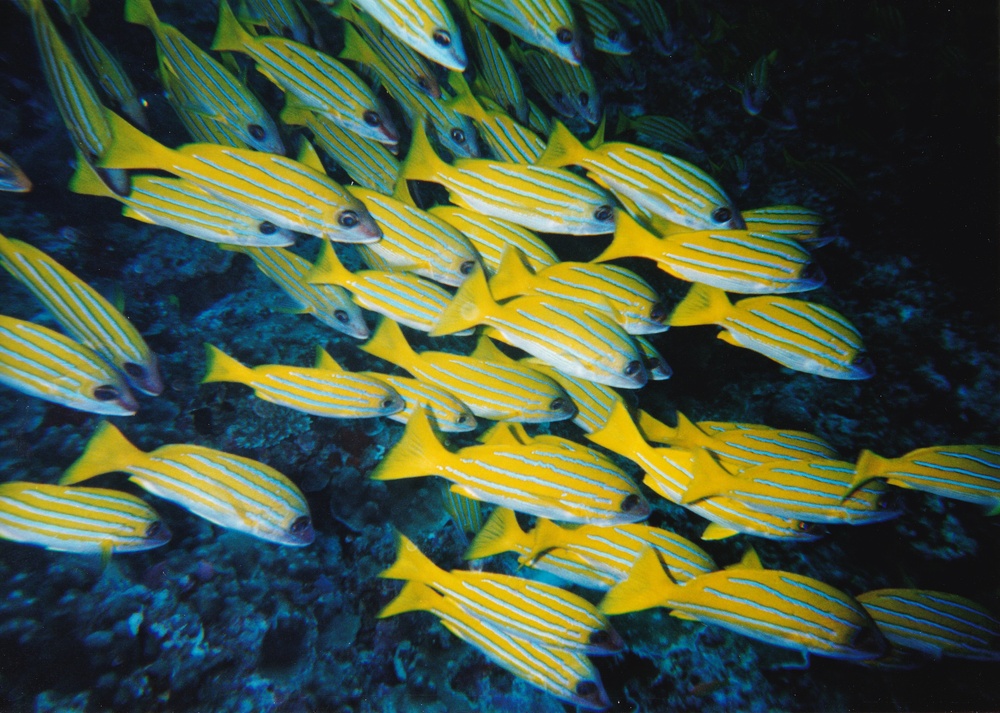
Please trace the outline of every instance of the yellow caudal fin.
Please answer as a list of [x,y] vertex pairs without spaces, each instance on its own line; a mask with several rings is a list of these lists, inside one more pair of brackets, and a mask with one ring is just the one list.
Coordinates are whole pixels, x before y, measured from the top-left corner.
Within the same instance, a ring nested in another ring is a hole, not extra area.
[[463,73],[450,70],[448,83],[455,93],[453,97],[444,100],[445,105],[449,108],[471,118],[476,121],[482,122],[488,118],[486,110],[475,97]]
[[541,518],[537,522],[531,533],[532,538],[531,551],[523,557],[526,564],[532,565],[549,551],[565,544],[567,537],[567,530],[548,519]]
[[595,150],[601,146],[605,141],[607,122],[607,116],[606,112],[602,112],[601,119],[593,135],[584,144],[585,147],[590,150]]
[[69,182],[69,190],[74,193],[102,197],[117,198],[117,194],[103,181],[97,171],[77,148],[76,153],[76,169]]
[[205,343],[207,365],[205,374],[200,383],[221,382],[235,382],[249,385],[255,378],[253,370],[209,343]]
[[336,360],[324,349],[320,346],[316,346],[316,355],[315,368],[338,372],[343,372],[344,370]]
[[401,164],[394,193],[405,189],[405,183],[406,179],[423,180],[431,180],[438,174],[450,172],[451,167],[437,155],[432,146],[426,132],[426,118],[421,118],[413,129],[411,141],[405,160]]
[[510,551],[519,551],[529,545],[531,539],[521,528],[513,511],[505,507],[496,507],[482,528],[472,541],[462,557],[467,560],[483,558]]
[[624,403],[620,401],[615,403],[604,426],[585,436],[591,441],[623,456],[640,452],[648,448],[648,444],[637,427]]
[[246,45],[253,44],[254,38],[240,25],[236,16],[226,0],[220,0],[219,7],[219,14],[217,30],[211,46],[212,51],[245,52]]
[[391,601],[377,614],[377,618],[386,618],[403,613],[417,611],[433,611],[440,603],[443,597],[427,585],[415,581],[411,581],[406,583],[398,595]]
[[677,429],[671,427],[653,416],[644,410],[639,409],[637,415],[637,424],[646,441],[650,442],[670,445],[677,439]]
[[731,303],[723,290],[715,287],[699,283],[694,283],[687,294],[675,308],[667,321],[670,326],[694,326],[720,323],[732,307]]
[[740,534],[735,530],[716,523],[711,523],[706,528],[702,534],[701,539],[705,541],[712,541],[726,539],[735,535]]
[[521,424],[512,422],[498,422],[481,434],[477,439],[479,443],[492,446],[525,445],[530,444],[532,440]]
[[[342,51],[338,54],[338,58],[372,66],[383,66],[380,58],[366,42],[352,24],[344,24],[344,46]],[[350,5],[349,1],[344,4]]]
[[493,341],[487,335],[482,335],[477,342],[476,346],[470,356],[477,359],[494,362],[501,364],[510,365],[516,364],[518,362],[499,349]]
[[289,92],[285,96],[285,103],[280,113],[279,117],[282,122],[291,126],[298,126],[305,125],[313,116],[311,110],[306,107],[295,95]]
[[454,456],[441,443],[423,406],[419,406],[410,418],[399,441],[391,448],[371,474],[370,478],[374,480],[393,480],[425,476],[436,473],[439,466],[454,461]]
[[302,137],[300,143],[299,151],[296,160],[306,166],[316,171],[325,175],[326,170],[319,155],[310,141]]
[[97,168],[134,169],[144,168],[151,169],[155,168],[169,170],[176,158],[175,152],[137,129],[114,112],[105,109],[105,115],[112,132],[113,139],[111,145],[100,158]]
[[700,446],[708,448],[711,448],[713,439],[682,413],[677,410],[676,415],[677,419],[676,438],[679,442],[683,443],[685,447],[692,448]]
[[855,465],[854,473],[848,490],[843,497],[842,502],[847,500],[855,491],[870,481],[884,476],[892,459],[883,457],[865,448],[860,453]]
[[150,0],[126,0],[124,12],[125,20],[130,23],[139,24],[147,27],[155,33],[159,32],[159,20]]
[[397,532],[397,558],[391,566],[381,572],[378,576],[387,579],[397,579],[418,582],[424,584],[433,584],[450,575],[440,568],[425,555],[419,549],[414,543],[401,533]]
[[602,613],[612,615],[644,610],[660,605],[668,597],[671,590],[678,586],[671,581],[654,550],[650,547],[644,547],[638,559],[631,569],[626,579],[612,587],[597,606]]
[[651,259],[656,255],[664,251],[667,246],[656,236],[637,222],[627,211],[618,210],[617,214],[615,231],[611,242],[604,251],[591,261],[596,263],[603,262],[619,258],[636,257],[647,257]]
[[452,334],[476,327],[494,312],[498,306],[492,295],[484,272],[481,267],[477,267],[461,286],[450,303],[442,312],[437,322],[429,333],[430,336],[440,336]]
[[538,282],[534,272],[528,265],[523,254],[518,248],[508,246],[503,251],[497,271],[489,281],[490,290],[495,300],[502,301],[529,292]]
[[692,451],[692,467],[693,477],[686,489],[681,496],[680,504],[687,505],[694,503],[706,498],[723,494],[734,484],[735,478],[723,469],[706,448],[697,448]]
[[351,279],[352,274],[340,261],[330,241],[324,240],[316,260],[306,277],[307,282],[314,284],[331,284],[343,286]]
[[553,127],[546,147],[541,156],[535,161],[535,165],[546,167],[562,167],[570,165],[578,164],[591,153],[582,142],[559,121],[553,121]]
[[409,371],[420,358],[407,341],[398,323],[388,317],[382,317],[369,341],[359,346],[361,350]]
[[105,473],[120,471],[127,472],[129,468],[144,463],[148,455],[136,447],[114,426],[110,422],[104,421],[98,427],[87,444],[82,455],[63,474],[58,483],[65,485],[72,485]]

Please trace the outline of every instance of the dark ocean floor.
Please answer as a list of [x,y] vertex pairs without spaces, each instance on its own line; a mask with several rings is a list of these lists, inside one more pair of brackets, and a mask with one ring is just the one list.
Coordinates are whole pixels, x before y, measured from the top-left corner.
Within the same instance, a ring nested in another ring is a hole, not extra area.
[[[285,314],[283,294],[244,258],[191,238],[123,218],[115,202],[68,193],[72,149],[40,72],[28,22],[7,4],[0,12],[0,149],[14,156],[36,185],[29,195],[0,194],[0,232],[46,250],[104,294],[123,293],[126,313],[159,356],[168,388],[116,423],[144,451],[169,443],[195,443],[259,459],[294,479],[308,497],[318,536],[309,548],[284,548],[216,528],[170,503],[148,496],[175,534],[166,548],[114,557],[107,569],[94,559],[0,541],[0,709],[15,711],[564,711],[567,706],[492,665],[425,614],[375,619],[400,586],[375,576],[394,559],[393,526],[404,532],[442,568],[460,567],[464,542],[441,508],[437,479],[373,483],[366,476],[403,430],[392,421],[322,420],[260,401],[242,385],[201,384],[206,341],[250,364],[310,364],[318,344],[349,369],[388,368],[309,316]],[[683,119],[695,129],[724,186],[742,209],[793,202],[821,211],[838,240],[815,252],[829,283],[806,297],[838,309],[860,329],[878,371],[871,381],[835,381],[798,373],[715,339],[713,328],[679,328],[653,338],[675,374],[640,391],[640,405],[671,424],[678,409],[694,420],[744,421],[811,431],[829,440],[848,461],[864,447],[889,456],[936,444],[1000,443],[1000,293],[998,289],[997,4],[781,2],[704,2],[726,25],[710,40],[692,12],[682,16],[672,57],[641,50],[642,88],[595,67],[605,100]],[[619,657],[594,659],[617,711],[999,710],[1000,665],[947,659],[905,672],[876,671],[834,660],[802,661],[798,655],[655,610],[613,619],[629,648]],[[887,586],[937,589],[968,597],[1000,614],[1000,521],[967,504],[905,491],[902,517],[880,525],[834,528],[818,543],[786,544],[742,536],[703,545],[722,566],[736,561],[751,543],[766,565],[811,576],[853,594]],[[0,480],[54,481],[78,457],[101,417],[65,409],[0,387]],[[151,35],[120,20],[120,1],[94,8],[92,27],[121,57],[149,101],[155,136],[172,146],[185,139],[156,85]],[[771,112],[793,106],[798,124],[792,130],[744,112],[734,85],[755,57],[778,48]],[[215,9],[176,1],[155,3],[162,16],[207,46]],[[7,275],[0,275],[4,314],[52,325],[38,303]],[[688,511],[660,502],[650,521],[696,540],[706,523]],[[647,277],[673,306],[688,286],[637,260],[622,262]],[[588,259],[607,245],[602,238],[553,241],[562,259]],[[469,342],[409,334],[417,346],[464,350]],[[141,494],[120,473],[93,482]],[[491,571],[515,571],[514,558],[488,561]],[[580,430],[566,422],[550,430],[582,441]],[[312,258],[317,240],[302,237],[297,252]],[[337,26],[310,5],[331,38]]]

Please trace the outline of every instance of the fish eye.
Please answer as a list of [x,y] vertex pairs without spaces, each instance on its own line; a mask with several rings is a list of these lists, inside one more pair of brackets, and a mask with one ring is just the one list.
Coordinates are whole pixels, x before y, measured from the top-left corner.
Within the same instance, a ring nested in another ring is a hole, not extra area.
[[470,422],[469,415],[462,413],[457,418],[457,423],[462,424],[466,424]]
[[594,214],[595,219],[600,222],[606,222],[612,220],[614,216],[614,208],[610,205],[604,204],[597,209]]
[[161,521],[155,521],[150,523],[145,532],[145,537],[151,539],[156,538],[164,532],[165,528]]
[[310,516],[299,516],[291,525],[289,529],[290,534],[303,541],[312,542],[314,535]]
[[627,496],[623,501],[621,506],[621,510],[626,513],[634,510],[640,506],[641,500],[639,496],[633,493]]
[[450,131],[450,135],[453,141],[454,141],[458,144],[464,144],[466,141],[466,136],[464,131],[458,128],[454,128]]
[[349,228],[355,227],[361,222],[356,212],[348,210],[340,214],[338,218],[338,222],[342,227]]
[[578,96],[579,100],[582,105],[587,105],[589,102],[589,94],[586,92],[580,92]]
[[269,221],[264,221],[260,223],[258,228],[259,232],[264,235],[271,235],[277,232],[278,229],[276,225],[275,225]]
[[263,127],[257,124],[250,124],[247,129],[251,137],[258,141],[264,140],[266,133]]
[[471,261],[465,261],[460,264],[459,270],[462,275],[468,275],[472,273],[475,266],[475,262],[470,260]]
[[611,637],[608,631],[602,629],[592,633],[589,638],[589,643],[593,645],[602,646],[610,643]]
[[111,401],[120,398],[120,393],[118,389],[110,385],[103,385],[94,389],[93,396],[100,401]]
[[397,401],[392,397],[386,397],[381,403],[381,408],[386,409],[392,408],[397,405]]
[[573,32],[569,29],[564,27],[560,28],[556,31],[556,38],[558,42],[565,45],[570,44],[573,40]]
[[711,218],[712,221],[718,224],[722,224],[731,220],[733,216],[730,208],[723,206],[721,206],[712,211]]
[[557,397],[551,402],[550,406],[550,410],[556,412],[561,412],[566,408],[567,404],[565,399],[561,397]]
[[598,689],[597,684],[589,680],[585,680],[579,682],[576,686],[575,691],[577,695],[586,698],[590,698],[598,694]]
[[378,113],[374,111],[369,110],[364,112],[363,117],[364,122],[370,126],[375,127],[382,125],[382,120]]
[[640,373],[642,368],[642,364],[637,360],[633,360],[628,363],[622,372],[627,376],[634,376]]
[[448,47],[451,45],[452,41],[450,33],[442,29],[438,29],[433,32],[432,37],[434,43],[441,47]]
[[655,303],[650,312],[650,319],[656,322],[661,322],[665,320],[667,315],[665,307],[660,303]]
[[334,316],[337,321],[343,324],[347,324],[349,321],[349,315],[344,309],[338,309],[334,311]]
[[867,352],[859,351],[852,360],[851,363],[853,365],[863,365],[867,363],[869,359]]
[[142,366],[138,364],[129,362],[123,364],[123,369],[128,376],[134,379],[144,378],[147,374],[146,369]]
[[417,78],[417,83],[420,88],[425,91],[430,91],[431,87],[430,81],[426,76],[421,76]]

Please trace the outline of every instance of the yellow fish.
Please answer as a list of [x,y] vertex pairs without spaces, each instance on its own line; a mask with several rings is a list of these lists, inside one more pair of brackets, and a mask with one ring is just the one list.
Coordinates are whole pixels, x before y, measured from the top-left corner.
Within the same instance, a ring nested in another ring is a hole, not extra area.
[[220,527],[237,530],[268,541],[291,546],[307,546],[315,537],[308,507],[301,492],[285,475],[257,461],[200,446],[179,444],[162,446],[149,453],[139,450],[112,424],[104,421],[94,433],[80,458],[64,472],[59,484],[71,485],[105,473],[119,471],[129,474],[130,480],[149,492],[171,501]]
[[468,0],[470,9],[480,17],[499,26],[529,44],[540,47],[572,65],[579,65],[583,59],[582,35],[576,25],[573,13],[567,0]]
[[867,450],[862,451],[858,459],[852,485],[852,490],[876,478],[882,478],[891,485],[917,490],[985,506],[988,515],[1000,515],[1000,447],[985,445],[960,445],[956,446],[934,446],[915,450],[897,458],[886,458]]
[[106,560],[113,552],[132,552],[152,549],[166,544],[171,538],[170,530],[151,507],[138,497],[116,490],[21,482],[0,483],[0,538],[43,547],[49,550],[102,555]]
[[880,657],[886,649],[886,641],[864,608],[850,596],[818,580],[788,572],[762,569],[756,555],[745,558],[739,565],[699,576],[681,585],[671,581],[651,548],[645,550],[632,569],[628,579],[610,590],[600,604],[601,611],[607,614],[621,614],[660,606],[670,608],[673,616],[717,625],[758,640],[807,653],[851,660],[864,660]]
[[401,396],[385,382],[338,369],[308,368],[280,365],[265,365],[249,368],[211,345],[206,344],[208,366],[201,383],[230,381],[244,384],[251,387],[258,398],[273,403],[317,416],[332,418],[366,418],[386,416],[402,411],[405,405]]
[[479,500],[509,507],[520,512],[570,522],[610,524],[639,521],[649,515],[650,507],[636,486],[610,460],[594,451],[582,449],[570,451],[559,445],[537,444],[483,445],[466,447],[455,453],[448,451],[437,437],[422,409],[409,420],[402,437],[385,456],[370,476],[375,480],[392,480],[433,475],[439,475],[452,482],[452,489],[459,493]]
[[732,304],[721,289],[697,283],[692,286],[687,295],[675,308],[667,322],[672,326],[685,326],[715,324],[723,328],[717,337],[732,345],[751,349],[791,369],[835,379],[862,380],[874,376],[874,366],[867,354],[857,329],[840,314],[825,306],[783,297],[765,296],[748,298]]
[[372,16],[385,31],[390,33],[425,57],[450,69],[462,72],[468,64],[460,31],[443,0],[358,0],[355,4]]
[[361,202],[324,174],[287,157],[212,144],[188,144],[175,151],[168,148],[134,128],[118,116],[108,112],[115,139],[100,163],[104,167],[160,169],[191,181],[207,192],[278,226],[340,241],[369,243],[379,240],[382,234],[378,226]]
[[129,389],[123,376],[95,351],[43,326],[0,314],[0,382],[20,392],[78,410],[108,415],[132,415],[138,410],[138,403]]
[[646,383],[648,375],[638,347],[631,337],[609,313],[611,308],[598,310],[572,300],[538,295],[522,296],[501,305],[492,297],[485,275],[478,269],[464,283],[431,332],[431,336],[451,334],[480,325],[492,327],[498,337],[570,375],[625,388],[639,388]]

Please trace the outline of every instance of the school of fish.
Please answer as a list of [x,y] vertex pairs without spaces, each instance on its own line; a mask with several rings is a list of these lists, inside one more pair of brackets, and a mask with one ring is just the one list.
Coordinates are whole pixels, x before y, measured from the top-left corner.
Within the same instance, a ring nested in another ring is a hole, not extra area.
[[[827,242],[818,213],[792,204],[741,210],[699,166],[653,146],[695,146],[694,135],[668,116],[606,121],[587,55],[629,56],[637,33],[656,51],[670,41],[655,0],[458,0],[321,0],[310,8],[294,0],[221,1],[212,47],[202,48],[159,18],[150,0],[126,0],[125,20],[149,29],[164,93],[192,140],[173,149],[152,138],[144,104],[121,65],[86,24],[87,0],[57,0],[55,17],[41,0],[14,0],[30,23],[45,79],[77,151],[70,191],[119,201],[124,215],[247,255],[297,306],[401,373],[347,371],[320,346],[314,365],[248,364],[207,343],[203,381],[244,383],[259,399],[324,418],[391,418],[406,427],[370,477],[382,481],[438,475],[443,480],[444,506],[471,540],[465,558],[476,561],[513,551],[519,563],[604,597],[598,602],[528,577],[439,568],[400,532],[397,560],[380,575],[406,583],[378,617],[421,611],[517,677],[583,709],[602,710],[611,704],[589,656],[615,654],[627,646],[607,617],[655,607],[782,647],[884,668],[912,667],[943,656],[1000,661],[1000,621],[979,604],[949,593],[899,588],[851,595],[807,576],[765,568],[751,547],[741,561],[722,569],[700,545],[644,522],[655,507],[684,507],[706,519],[705,541],[741,534],[789,542],[815,540],[830,526],[875,523],[900,515],[890,488],[906,488],[982,505],[987,515],[1000,515],[1000,445],[934,445],[893,457],[865,451],[852,463],[814,434],[755,424],[692,421],[679,412],[672,427],[640,408],[633,392],[672,372],[652,341],[667,328],[717,324],[721,340],[819,378],[861,380],[875,374],[860,334],[843,314],[797,296],[826,282],[810,251]],[[211,522],[279,545],[308,546],[316,536],[306,499],[292,480],[261,462],[200,446],[171,443],[143,452],[105,420],[58,484],[0,483],[0,537],[54,550],[103,556],[164,546],[171,531],[146,501],[119,491],[78,485],[105,472],[125,472],[134,484]],[[60,330],[0,314],[0,383],[24,394],[103,416],[128,416],[165,389],[156,356],[119,308],[42,250],[0,235],[0,266],[33,294]],[[655,286],[611,260],[642,257],[691,288],[672,309],[662,304]],[[561,261],[543,235],[610,236],[608,247],[591,262]],[[467,351],[415,350],[402,327],[433,337],[458,334]],[[285,100],[277,116],[249,89],[243,68],[253,67]],[[12,159],[0,153],[0,190],[29,192],[32,183]],[[322,7],[337,18],[342,50],[335,57],[310,17]],[[572,420],[589,442],[529,433],[524,425]],[[763,100],[764,56],[748,76],[742,100],[751,115]],[[446,444],[440,433],[468,433],[496,422],[464,446]],[[601,448],[631,461],[643,472],[639,484]],[[314,264],[288,248],[318,238]],[[414,182],[438,184],[432,203]],[[348,180],[331,179],[319,152]],[[351,271],[348,249],[368,267]]]

